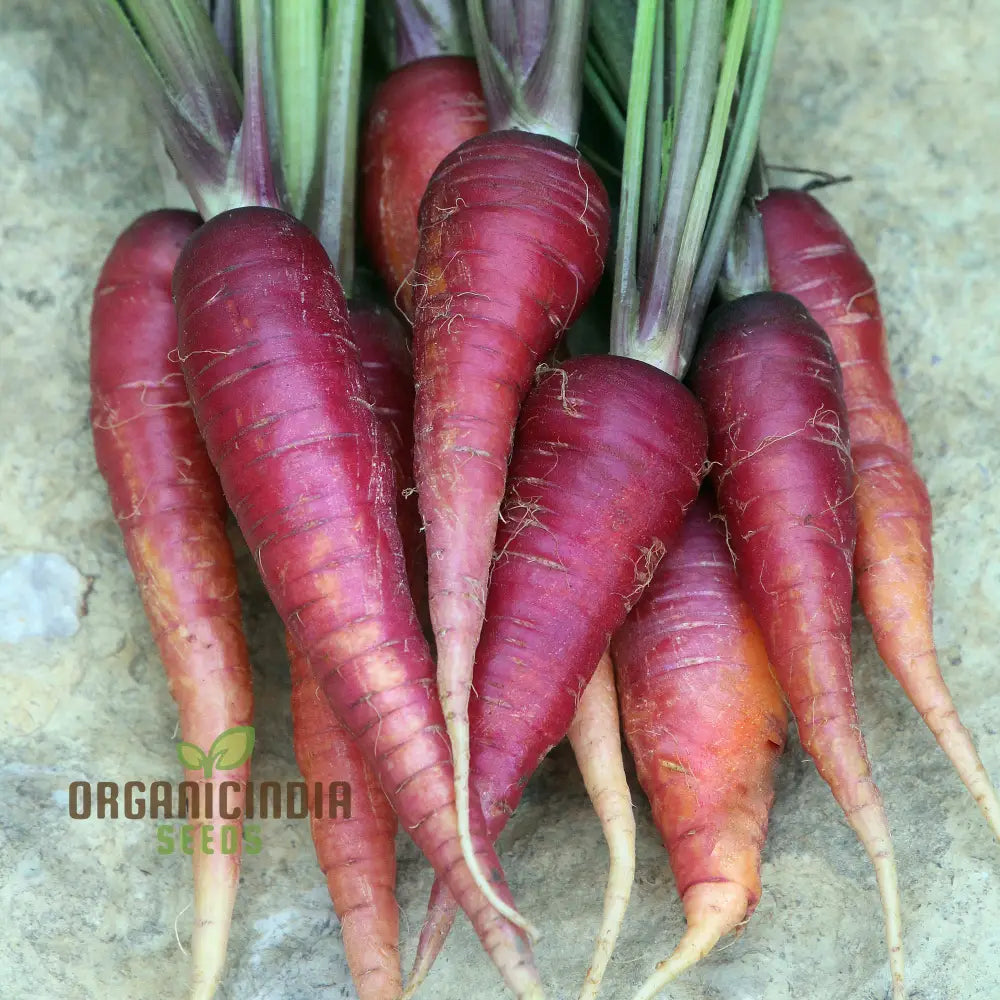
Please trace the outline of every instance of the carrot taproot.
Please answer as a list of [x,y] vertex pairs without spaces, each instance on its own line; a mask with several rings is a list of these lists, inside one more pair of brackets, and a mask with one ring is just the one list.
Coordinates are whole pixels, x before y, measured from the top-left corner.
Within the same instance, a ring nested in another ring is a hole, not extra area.
[[787,735],[787,715],[779,686],[771,672],[761,632],[741,594],[732,558],[715,513],[714,500],[706,489],[686,517],[678,542],[662,561],[647,589],[611,642],[625,735],[669,858],[689,926],[671,957],[660,963],[636,996],[649,1000],[679,974],[704,957],[724,935],[736,930],[750,917],[761,895],[760,862],[774,790],[774,771]]
[[591,962],[580,995],[580,1000],[593,1000],[597,995],[623,923],[634,879],[636,827],[622,753],[616,685],[610,655],[606,651],[583,693],[567,734],[588,793],[599,818],[609,851],[609,871],[605,893],[602,920]]
[[[522,409],[500,524],[470,707],[473,801],[482,805],[489,836],[495,840],[516,808],[528,779],[550,749],[567,734],[579,701],[611,637],[624,620],[680,526],[685,510],[695,499],[704,470],[706,432],[700,409],[687,389],[665,373],[645,363],[614,356],[579,357],[543,374]],[[411,992],[428,971],[447,934],[456,909],[443,886],[435,884],[408,987]]]
[[772,286],[799,299],[828,334],[843,372],[845,400],[857,486],[858,532],[854,560],[858,597],[871,626],[879,654],[937,740],[975,800],[995,836],[1000,839],[1000,800],[957,710],[938,663],[932,624],[933,558],[931,538],[932,512],[926,487],[915,466],[909,433],[892,384],[884,324],[872,274],[841,226],[816,198],[804,191],[774,189],[760,204]]
[[[393,1000],[401,991],[398,906],[394,891],[396,871],[395,850],[396,816],[370,767],[330,707],[304,655],[290,634],[286,634],[292,676],[292,711],[296,757],[308,789],[312,839],[341,927],[346,957],[359,997],[363,1000]],[[405,494],[412,485],[412,416],[414,391],[410,356],[401,324],[390,311],[368,303],[350,303],[351,336],[357,346],[374,408],[386,437],[395,475],[397,512],[412,594],[420,612],[419,587],[426,595],[426,565],[415,498]],[[352,788],[350,818],[314,807],[313,788],[327,788],[332,781],[347,781]]]
[[[202,443],[176,356],[177,322],[171,298],[171,275],[184,244],[201,223],[195,213],[163,210],[143,215],[123,232],[107,257],[96,286],[91,317],[91,423],[98,466],[108,485],[112,507],[179,713],[181,736],[205,752],[222,732],[251,723],[253,711],[251,672],[241,618],[235,559],[225,531],[226,505],[218,479]],[[239,877],[242,820],[209,824],[208,850],[192,854],[195,893],[192,947],[192,998],[211,998],[223,970]],[[238,786],[227,800],[232,809],[241,810],[250,764],[207,778],[201,770],[186,769],[185,779],[198,784],[203,803],[223,777]],[[203,810],[191,817],[195,844],[202,843]],[[222,838],[234,834],[236,852]]]
[[468,57],[443,55],[419,59],[395,70],[374,92],[363,131],[361,205],[364,236],[377,271],[402,312],[413,318],[413,287],[408,280],[414,267],[419,246],[418,209],[433,173],[445,157],[465,141],[487,131],[486,109],[475,61]]
[[[415,414],[415,476],[427,543],[430,611],[436,641],[438,688],[453,749],[459,822],[463,825],[469,798],[469,697],[476,653],[484,616],[492,556],[517,417],[534,372],[590,298],[602,274],[608,238],[608,200],[599,177],[574,148],[547,136],[513,130],[490,133],[467,141],[444,160],[432,178],[420,209],[420,246],[415,272],[414,363],[417,388]],[[598,649],[589,666],[592,671],[601,653]],[[462,829],[466,853],[471,849]]]
[[[296,760],[306,784],[313,842],[341,926],[345,955],[360,1000],[395,1000],[402,988],[399,954],[399,920],[395,891],[396,865],[395,850],[396,816],[375,776],[351,736],[334,714],[304,655],[290,635],[287,640],[292,682],[291,700]],[[316,789],[328,790],[333,782],[350,783],[350,816],[330,813],[329,803],[316,803]]]
[[[209,220],[186,246],[174,273],[174,296],[179,320],[181,365],[207,449],[275,607],[306,656],[330,704],[374,770],[403,826],[452,889],[509,986],[520,997],[539,997],[542,990],[528,943],[518,929],[493,906],[473,874],[459,838],[451,756],[433,680],[433,664],[409,594],[394,500],[395,484],[385,440],[374,413],[339,283],[323,247],[304,225],[276,208],[246,207],[226,211]],[[478,864],[492,873],[491,891],[514,913],[508,889],[477,809],[470,818]]]
[[826,781],[873,863],[882,899],[894,997],[903,996],[903,967],[897,870],[889,829],[860,729],[854,696],[851,655],[852,559],[856,534],[853,475],[841,373],[828,338],[797,300],[781,293],[759,292],[728,302],[708,318],[691,383],[703,406],[708,426],[711,473],[745,596],[763,632],[768,656],[798,725],[801,743]]

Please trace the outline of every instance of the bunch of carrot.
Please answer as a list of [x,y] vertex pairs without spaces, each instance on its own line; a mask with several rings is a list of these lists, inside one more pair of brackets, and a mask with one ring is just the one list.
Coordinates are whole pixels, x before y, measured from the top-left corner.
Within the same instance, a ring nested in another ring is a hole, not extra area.
[[[460,907],[515,996],[544,995],[530,946],[535,930],[516,908],[493,845],[547,751],[568,735],[608,841],[611,863],[600,931],[580,997],[597,995],[623,921],[633,875],[635,830],[619,735],[620,723],[670,859],[689,929],[637,994],[648,999],[748,920],[762,894],[760,859],[790,707],[802,742],[872,859],[883,901],[894,996],[902,997],[902,937],[893,846],[857,719],[849,656],[854,582],[882,655],[1000,836],[1000,805],[936,666],[930,624],[930,506],[891,385],[885,336],[871,275],[838,225],[808,193],[765,190],[754,166],[760,111],[780,16],[780,2],[677,4],[669,19],[658,0],[639,0],[625,63],[611,44],[607,5],[596,4],[590,48],[584,0],[539,3],[534,11],[499,1],[393,3],[396,70],[376,89],[359,130],[364,3],[238,4],[238,33],[231,3],[105,1],[97,7],[132,67],[200,214],[157,211],[134,222],[112,249],[96,286],[92,318],[92,423],[97,456],[179,712],[183,740],[201,746],[252,717],[251,679],[225,522],[231,510],[288,633],[296,759],[308,784],[350,780],[353,815],[332,819],[310,798],[312,831],[359,997],[404,996],[394,884],[397,824],[421,847],[437,876],[405,996],[422,985]],[[560,342],[602,282],[611,231],[611,203],[599,174],[577,148],[584,78],[622,140],[618,235],[612,279],[611,352],[560,360]],[[192,997],[210,997],[221,979],[239,872],[239,854],[196,856]],[[363,238],[392,303],[413,326],[355,292],[354,167],[360,166]],[[653,127],[670,117],[669,156]],[[704,318],[715,288],[729,301]],[[245,787],[250,766],[225,777]]]

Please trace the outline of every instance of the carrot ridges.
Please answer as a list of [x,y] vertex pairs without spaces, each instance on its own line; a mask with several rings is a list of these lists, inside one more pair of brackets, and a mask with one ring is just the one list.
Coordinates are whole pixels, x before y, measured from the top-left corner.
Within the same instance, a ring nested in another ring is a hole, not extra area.
[[709,427],[711,471],[745,597],[762,631],[770,660],[798,724],[800,739],[871,858],[880,887],[895,997],[902,995],[902,957],[897,876],[888,824],[860,730],[854,695],[851,658],[852,563],[857,529],[852,463],[841,372],[827,336],[794,297],[765,291],[726,304],[709,318],[693,375],[693,388],[703,405]]
[[787,715],[780,690],[770,669],[762,635],[741,593],[736,571],[709,491],[705,490],[686,518],[678,540],[612,642],[625,735],[665,847],[689,925],[670,958],[659,964],[639,995],[650,998],[675,977],[703,958],[721,937],[738,929],[751,915],[761,895],[761,857],[774,790],[774,770],[787,733]]
[[[310,669],[307,659],[289,637],[287,642],[292,675],[292,710],[296,759],[306,784],[313,842],[341,927],[345,954],[360,1000],[395,1000],[402,988],[398,939],[398,907],[394,893],[396,817],[374,774],[330,708]],[[351,787],[351,817],[317,813],[314,788],[327,788],[334,781],[348,781]]]
[[[322,246],[306,227],[282,211],[245,207],[216,216],[189,242],[174,274],[174,292],[180,327],[180,357],[198,422],[226,493],[273,602],[343,726],[354,737],[404,827],[455,892],[491,957],[517,996],[538,996],[539,979],[523,937],[492,907],[473,878],[459,840],[452,767],[441,708],[433,692],[433,665],[409,592],[395,500],[396,486],[386,441],[373,406],[337,277]],[[469,819],[475,847],[496,881],[493,893],[512,903],[478,808]]]
[[910,436],[892,384],[886,334],[872,274],[840,225],[813,196],[805,192],[778,189],[760,203],[773,288],[796,296],[825,330],[844,372],[844,394],[857,482],[858,534],[854,559],[859,600],[871,626],[879,654],[934,735],[972,795],[996,838],[1000,840],[1000,799],[957,712],[937,661],[932,626],[933,562],[931,544],[931,509],[926,487],[913,463]]
[[[251,674],[239,603],[235,559],[225,531],[225,499],[197,428],[176,355],[177,323],[170,293],[172,272],[183,247],[201,223],[191,212],[164,210],[142,216],[123,232],[105,262],[95,290],[91,321],[91,421],[97,464],[108,485],[112,507],[178,710],[182,739],[205,753],[223,731],[252,722]],[[211,853],[195,850],[191,986],[192,1000],[210,1000],[221,977],[239,878],[240,852],[224,852],[224,832],[234,833],[234,843],[241,845],[242,820],[212,824]],[[246,764],[206,779],[203,770],[185,769],[185,778],[203,787],[223,781],[238,783],[239,791],[227,801],[240,810],[250,765]],[[199,845],[203,820],[192,818],[193,842]]]
[[[417,392],[415,415],[415,477],[427,541],[430,609],[438,656],[438,686],[455,762],[456,798],[463,848],[473,867],[467,824],[470,744],[468,702],[477,645],[482,626],[495,537],[517,417],[534,372],[587,303],[602,275],[609,231],[608,199],[600,179],[576,150],[550,137],[506,130],[472,138],[450,154],[435,171],[420,207],[420,248],[414,272],[414,357]],[[490,888],[480,873],[479,886],[490,895]],[[508,912],[506,916],[523,924],[523,918]]]

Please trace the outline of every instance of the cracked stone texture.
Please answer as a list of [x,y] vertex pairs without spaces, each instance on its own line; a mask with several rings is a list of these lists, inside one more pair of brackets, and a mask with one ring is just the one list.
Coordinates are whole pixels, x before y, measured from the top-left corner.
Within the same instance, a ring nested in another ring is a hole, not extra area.
[[[163,189],[136,87],[113,68],[81,4],[0,0],[0,226],[0,427],[0,555],[7,567],[36,554],[62,558],[73,570],[58,588],[63,627],[7,630],[22,640],[0,645],[2,717],[0,856],[0,994],[9,1000],[182,997],[187,969],[180,948],[191,930],[189,859],[156,855],[152,821],[70,821],[66,807],[69,781],[177,778],[173,746],[176,717],[93,459],[87,423],[87,320],[91,290],[104,253],[131,218],[162,203]],[[893,367],[935,511],[937,639],[955,698],[991,772],[1000,777],[1000,677],[996,669],[1000,567],[992,547],[1000,510],[1000,375],[994,324],[1000,312],[1000,184],[991,137],[1000,135],[995,52],[988,47],[984,4],[846,0],[837,4],[789,4],[766,115],[765,138],[770,161],[852,173],[854,181],[823,193],[875,270],[890,331]],[[1000,855],[979,815],[926,731],[874,654],[868,627],[856,618],[857,691],[861,717],[895,836],[902,888],[909,983],[913,1000],[984,1000],[1000,995]],[[888,981],[877,898],[867,861],[812,766],[794,741],[783,760],[764,863],[765,896],[748,928],[671,988],[675,1000],[882,1000]],[[352,997],[338,931],[304,821],[268,821],[260,854],[245,860],[222,998]],[[545,930],[536,954],[553,998],[575,997],[597,926],[606,862],[602,837],[564,747],[543,765],[501,843],[512,886],[524,912]],[[604,996],[627,998],[682,931],[680,906],[644,800],[637,796],[639,873]],[[286,671],[277,624],[243,557],[257,700],[256,778],[294,779]],[[501,996],[499,982],[466,924],[459,924],[423,992],[440,1000]],[[410,843],[399,841],[404,962],[409,962],[432,878]]]

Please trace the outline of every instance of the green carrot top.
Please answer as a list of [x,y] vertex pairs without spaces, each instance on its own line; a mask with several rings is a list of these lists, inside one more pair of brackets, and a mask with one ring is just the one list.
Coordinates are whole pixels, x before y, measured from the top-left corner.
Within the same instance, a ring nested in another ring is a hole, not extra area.
[[516,128],[549,135],[574,146],[577,142],[582,100],[584,59],[589,13],[587,0],[533,0],[529,3],[518,3],[511,0],[469,0],[469,22],[491,127],[497,129]]
[[[613,352],[645,361],[681,378],[692,357],[700,325],[717,282],[756,153],[760,117],[780,19],[782,0],[675,0],[668,20],[664,0],[637,0],[626,116],[610,114],[611,124],[624,127],[624,151],[611,332]],[[598,0],[594,37],[588,51],[588,85],[603,108],[622,103],[623,47],[615,45],[608,5],[620,10],[624,0]]]

